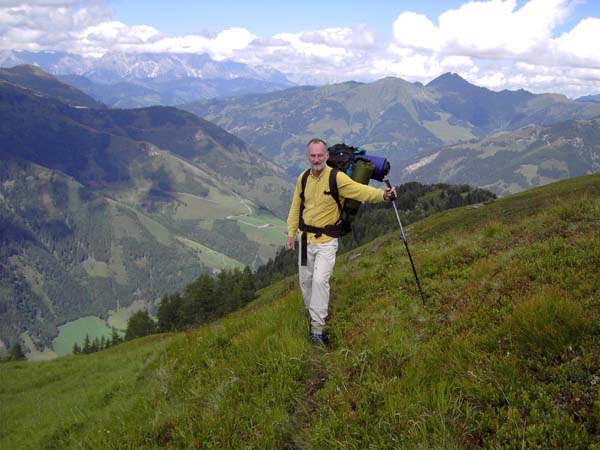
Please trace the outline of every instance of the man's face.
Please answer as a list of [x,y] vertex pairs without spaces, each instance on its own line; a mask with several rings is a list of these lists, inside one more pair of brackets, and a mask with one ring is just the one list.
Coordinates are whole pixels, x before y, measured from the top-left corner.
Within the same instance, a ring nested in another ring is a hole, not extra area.
[[326,162],[328,158],[328,152],[326,146],[319,142],[309,144],[307,154],[308,161],[313,171],[317,172],[321,172],[325,168]]

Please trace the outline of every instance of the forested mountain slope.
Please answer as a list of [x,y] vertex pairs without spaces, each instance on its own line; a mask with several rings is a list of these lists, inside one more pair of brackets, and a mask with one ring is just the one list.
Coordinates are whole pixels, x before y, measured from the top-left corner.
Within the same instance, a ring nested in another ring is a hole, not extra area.
[[40,83],[28,83],[43,91],[0,80],[0,223],[2,248],[0,256],[0,341],[9,348],[20,334],[31,350],[47,348],[60,325],[84,316],[95,316],[107,321],[109,312],[134,305],[151,307],[159,296],[180,287],[204,272],[230,267],[256,266],[270,258],[279,246],[285,229],[281,218],[286,214],[292,187],[283,170],[254,153],[240,140],[217,126],[182,110],[166,107],[120,110],[74,106],[64,101],[64,92],[48,88],[58,86],[46,73]]

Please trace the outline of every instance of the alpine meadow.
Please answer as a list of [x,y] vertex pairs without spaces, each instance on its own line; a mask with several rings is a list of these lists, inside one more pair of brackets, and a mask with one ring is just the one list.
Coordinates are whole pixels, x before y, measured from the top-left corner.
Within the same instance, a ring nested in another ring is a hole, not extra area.
[[[555,449],[600,450],[600,65],[599,53],[588,43],[600,41],[600,20],[583,11],[600,10],[596,2],[572,0],[474,0],[454,9],[445,2],[413,2],[441,12],[437,24],[421,13],[390,11],[388,1],[352,5],[322,2],[309,18],[317,29],[283,33],[290,23],[276,19],[279,10],[290,12],[295,3],[261,12],[265,2],[128,2],[112,0],[35,0],[0,2],[0,449],[5,450],[393,450]],[[396,17],[387,39],[366,22],[345,29],[332,4],[345,13],[385,10]],[[148,20],[159,10],[164,19],[179,16],[176,37],[152,25],[127,25],[126,20]],[[280,30],[264,37],[240,26],[258,16]],[[313,262],[316,246],[327,255],[327,263],[303,267],[307,254]],[[249,16],[219,32],[203,27],[238,20],[242,10]],[[298,3],[303,10],[291,15],[300,27],[309,2]],[[476,11],[477,30],[464,18]],[[194,29],[184,31],[191,16]]]
[[598,268],[600,264],[600,175],[591,175],[567,180],[488,202],[444,211],[408,226],[410,241],[427,300],[421,302],[398,232],[392,232],[340,256],[332,281],[332,309],[327,331],[332,340],[328,347],[312,346],[295,275],[261,289],[258,298],[239,311],[213,323],[181,333],[150,335],[90,355],[68,356],[43,363],[11,362],[0,365],[1,448],[37,449],[236,449],[243,448],[380,449],[548,448],[591,449],[600,447],[600,305]]

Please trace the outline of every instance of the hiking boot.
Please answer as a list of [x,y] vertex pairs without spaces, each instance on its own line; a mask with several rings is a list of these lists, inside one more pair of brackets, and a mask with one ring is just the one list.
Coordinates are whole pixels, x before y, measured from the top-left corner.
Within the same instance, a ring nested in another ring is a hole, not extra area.
[[315,345],[326,345],[327,341],[324,335],[323,334],[319,334],[311,333],[310,335],[311,339],[311,343]]

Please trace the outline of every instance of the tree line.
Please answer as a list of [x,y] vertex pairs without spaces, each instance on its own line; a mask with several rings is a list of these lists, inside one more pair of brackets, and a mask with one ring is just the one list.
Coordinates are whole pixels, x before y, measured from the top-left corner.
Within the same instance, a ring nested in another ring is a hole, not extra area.
[[118,332],[115,328],[112,328],[112,333],[110,338],[106,338],[105,336],[97,337],[92,340],[87,333],[81,346],[76,342],[73,346],[72,353],[76,355],[79,354],[88,354],[103,350],[119,344],[123,342],[123,338]]
[[147,310],[137,311],[129,318],[124,336],[120,337],[114,329],[112,339],[96,338],[92,342],[87,334],[83,345],[75,344],[73,348],[73,354],[85,354],[92,353],[129,340],[155,333],[176,332],[213,321],[244,306],[256,297],[256,284],[255,277],[250,268],[246,267],[242,270],[237,268],[224,270],[215,275],[203,273],[194,281],[186,286],[183,291],[165,295],[160,300],[154,319]]

